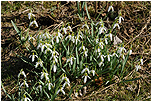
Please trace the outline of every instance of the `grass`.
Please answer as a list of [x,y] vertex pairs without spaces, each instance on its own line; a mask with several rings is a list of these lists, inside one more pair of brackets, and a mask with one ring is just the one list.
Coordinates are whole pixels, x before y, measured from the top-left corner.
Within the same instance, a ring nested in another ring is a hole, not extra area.
[[[127,77],[127,79],[137,78],[142,77],[142,79],[140,80],[133,81],[116,84],[102,91],[101,90],[108,86],[95,87],[95,94],[90,94],[94,91],[92,90],[88,90],[88,94],[75,100],[82,100],[101,101],[105,100],[112,101],[114,100],[119,101],[123,100],[132,101],[142,100],[143,101],[150,101],[151,99],[151,69],[151,65],[150,67],[151,61],[151,55],[150,57],[151,52],[150,47],[151,47],[150,40],[150,35],[146,35],[151,33],[151,29],[150,31],[151,25],[149,21],[148,23],[148,18],[149,18],[151,22],[150,14],[151,6],[151,2],[149,1],[138,1],[126,2],[122,1],[124,2],[114,2],[114,8],[116,11],[118,7],[124,11],[126,11],[122,14],[125,15],[125,23],[123,23],[122,28],[121,30],[117,32],[117,34],[122,40],[123,38],[123,42],[127,43],[134,38],[141,32],[143,27],[147,22],[147,28],[142,32],[140,36],[136,38],[133,42],[128,44],[126,47],[129,49],[130,45],[132,44],[133,49],[133,53],[129,59],[127,63],[129,65],[136,59],[140,58],[142,56],[145,62],[141,70]],[[61,17],[54,18],[55,20],[59,19],[60,20],[64,20],[66,23],[68,19],[70,23],[71,22],[75,22],[71,19],[73,18],[69,19],[71,15],[74,19],[74,14],[68,15],[69,11],[63,12],[66,14],[60,14],[62,10],[70,9],[71,8],[67,6],[69,5],[64,5],[63,2],[51,2],[47,1],[41,2],[42,1],[38,2],[32,1],[34,2],[27,1],[15,2],[11,3],[7,1],[1,1],[1,9],[2,19],[1,23],[2,27],[1,33],[2,40],[5,39],[11,38],[10,34],[14,35],[14,29],[4,28],[3,27],[12,27],[10,20],[4,20],[3,21],[4,16],[7,19],[13,14],[17,14],[26,10],[27,9],[31,8],[38,11],[34,13],[37,15],[38,19],[43,15],[48,16],[49,14],[43,10],[43,6],[48,12],[50,11],[48,10],[53,11],[53,9],[57,9],[56,12],[51,12],[55,15],[59,15]],[[1,57],[1,62],[2,68],[1,70],[2,78],[1,78],[5,88],[8,93],[16,86],[17,74],[21,68],[27,69],[26,68],[28,67],[23,65],[21,66],[19,65],[25,63],[21,61],[16,61],[16,55],[11,52],[12,51],[16,51],[14,52],[18,53],[20,52],[13,46],[14,42],[12,41],[17,40],[17,37],[13,37],[11,41],[6,46],[6,41],[5,43],[1,45],[2,50]],[[16,22],[18,20],[19,23],[25,23],[19,27],[23,29],[26,26],[28,26],[26,22],[21,19],[19,14],[19,18],[15,16],[10,19],[12,19],[16,18]],[[95,13],[93,12],[95,11],[92,5],[93,1],[87,4],[91,6],[90,10],[88,5],[89,12]],[[4,98],[6,94],[1,91],[2,96],[1,100],[8,100],[8,97]],[[100,7],[97,8],[98,10],[106,4],[108,3],[106,2],[100,2]],[[50,26],[48,25],[52,25],[58,23],[56,22],[51,22],[51,24],[45,25],[45,28]],[[133,91],[128,90],[130,85],[133,89],[134,87]],[[21,15],[24,17],[27,17],[27,13]],[[125,28],[127,32],[125,34],[124,32]],[[32,33],[36,30],[33,28]],[[132,71],[132,69],[128,68],[129,71]],[[92,15],[92,19],[94,17],[93,13]],[[130,74],[131,73],[126,73],[126,75]],[[69,100],[73,100],[75,99],[66,99]],[[41,24],[42,28],[44,25],[42,24]],[[103,11],[106,13],[106,10]],[[119,6],[117,5],[121,5],[123,6]],[[39,24],[42,22],[38,22]],[[76,5],[75,8],[76,10]]]

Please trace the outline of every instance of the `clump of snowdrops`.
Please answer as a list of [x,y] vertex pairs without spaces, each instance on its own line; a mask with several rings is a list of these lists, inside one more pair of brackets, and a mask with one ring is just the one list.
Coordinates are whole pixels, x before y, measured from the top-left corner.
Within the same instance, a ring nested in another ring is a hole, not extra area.
[[[27,63],[33,66],[34,70],[28,69],[33,76],[32,80],[26,74],[23,69],[22,69],[18,75],[18,94],[16,98],[14,94],[12,97],[8,96],[13,100],[23,100],[27,101],[33,100],[31,101],[42,100],[55,100],[56,97],[69,98],[74,93],[75,97],[79,95],[81,96],[85,94],[87,89],[87,86],[94,83],[94,79],[100,76],[104,77],[103,78],[103,85],[107,85],[112,83],[113,76],[115,75],[122,79],[126,75],[126,71],[125,67],[128,56],[132,54],[131,46],[128,51],[124,47],[124,45],[121,40],[117,36],[115,32],[121,28],[119,24],[124,20],[120,11],[119,15],[116,18],[114,22],[111,26],[111,28],[107,28],[104,22],[101,17],[100,22],[91,22],[91,24],[86,22],[74,32],[70,24],[66,24],[62,23],[62,26],[57,28],[54,33],[50,33],[46,28],[43,32],[38,32],[33,35],[29,34],[30,27],[33,26],[39,27],[36,21],[35,16],[31,11],[28,15],[30,22],[28,30],[26,35],[22,34],[13,22],[12,23],[20,38],[20,43],[25,46],[28,52],[28,56],[18,55]],[[111,4],[107,12],[113,12],[114,10]],[[77,89],[76,86],[81,84],[81,87]],[[77,83],[77,79],[81,80],[80,83]],[[83,88],[84,92],[80,92]],[[75,93],[73,90],[76,90]]]

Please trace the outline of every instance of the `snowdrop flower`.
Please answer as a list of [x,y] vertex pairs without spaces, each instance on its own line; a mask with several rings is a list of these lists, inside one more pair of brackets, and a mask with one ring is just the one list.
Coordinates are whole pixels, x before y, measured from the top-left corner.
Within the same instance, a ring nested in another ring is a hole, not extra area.
[[76,91],[75,96],[77,99],[78,95],[78,92]]
[[136,67],[136,71],[138,71],[138,69],[141,69],[141,66],[139,65],[134,66]]
[[89,75],[90,73],[90,72],[88,68],[88,66],[86,66],[86,68],[81,71],[81,74],[85,73],[83,72],[88,72]]
[[110,37],[111,42],[112,40],[112,36],[111,31],[110,33],[105,35],[107,38],[107,36]]
[[109,55],[113,57],[114,56],[118,57],[118,56],[115,52],[111,55]]
[[24,93],[24,97],[26,97],[20,100],[22,101],[32,101],[27,97],[26,96]]
[[117,53],[122,54],[122,51],[125,51],[126,53],[126,49],[123,47],[117,47],[118,51],[117,49]]
[[46,55],[49,50],[52,54],[52,50],[51,49],[47,47],[46,51],[45,49],[45,53]]
[[105,28],[103,24],[100,28],[99,26],[99,34],[103,33],[107,31],[106,26]]
[[[119,16],[119,23],[121,23],[122,19],[124,22],[124,18],[121,16]],[[115,19],[116,20],[118,17],[115,18]]]
[[95,51],[96,55],[98,51],[98,53],[101,51],[99,45],[98,47]]
[[98,22],[95,24],[97,27],[98,24],[103,25],[104,23],[102,19],[101,17],[100,22]]
[[62,76],[61,82],[65,81],[64,80],[69,82],[70,83],[69,79],[66,77],[66,74]]
[[40,65],[42,68],[43,66],[43,62],[39,57],[38,62],[36,62],[35,68],[36,68]]
[[63,89],[65,86],[66,85],[70,86],[70,82],[66,81],[65,81],[63,85]]
[[102,50],[104,45],[104,44],[100,39],[99,45],[101,48]]
[[32,55],[29,56],[30,59],[32,56],[32,62],[34,62],[35,57],[39,58],[38,57],[36,54],[35,56],[33,51]]
[[65,90],[64,92],[63,87],[62,87],[57,91],[57,95],[60,91],[61,92],[65,95]]
[[120,28],[120,27],[118,23],[115,23],[113,27],[114,30],[116,26],[117,27],[118,27],[119,30]]
[[55,52],[55,47],[53,51],[52,50],[52,55],[50,59],[51,61],[52,57],[54,59],[56,63],[58,63],[58,59],[57,61],[58,56],[56,56],[60,54],[56,51]]
[[73,58],[75,61],[76,58],[71,56],[71,54],[68,60],[67,58],[67,63],[70,62],[71,64],[72,66],[73,64]]
[[48,75],[50,74],[43,72],[45,71],[41,72],[41,80],[45,77],[46,80],[50,80],[49,79]]
[[143,59],[140,59],[141,65],[143,65]]
[[94,77],[95,73],[95,70],[92,70],[89,72],[93,74]]
[[83,53],[84,53],[85,57],[89,56],[88,55],[87,52],[88,54],[88,49],[85,49]]
[[29,15],[28,16],[29,20],[30,20],[33,15],[35,18],[35,15],[31,13],[33,12],[31,12],[27,14]]
[[114,9],[112,5],[110,6],[109,6],[108,11],[108,13],[111,9],[113,13],[114,11]]
[[106,38],[106,35],[104,38],[106,46],[108,44],[108,40],[107,42],[108,38]]
[[84,50],[85,50],[85,46],[83,46],[83,42],[82,41],[82,45],[79,49],[79,51],[83,49]]
[[70,34],[69,32],[69,35],[64,39],[67,40],[69,38],[70,41],[72,37]]
[[54,87],[52,83],[49,81],[50,82],[45,85],[48,85],[48,90],[51,90],[51,87]]
[[129,55],[133,54],[132,53],[132,50],[129,50]]
[[69,26],[65,29],[69,29],[72,33],[72,28]]
[[100,57],[102,61],[104,61],[104,57],[107,57],[105,56],[100,52],[97,58]]
[[24,81],[20,86],[21,88],[24,84],[26,87],[29,87],[25,80]]
[[87,82],[87,78],[91,79],[88,75],[86,72],[85,75],[81,77],[83,78],[84,77],[84,82],[85,84]]
[[32,39],[35,40],[34,36],[33,38],[31,34],[28,38],[28,40],[29,42],[31,38]]
[[108,60],[109,61],[110,61],[110,57],[109,52],[107,56]]
[[75,36],[75,42],[77,46],[78,40],[80,43],[79,37],[80,36]]
[[97,36],[95,39],[96,44],[100,43],[99,42],[99,38]]
[[62,30],[63,30],[65,34],[67,34],[67,30],[66,32],[67,28],[63,27]]
[[62,35],[59,31],[58,32],[55,37],[56,39],[56,43],[59,43],[59,37],[61,40]]
[[100,68],[102,64],[104,67],[104,63],[103,62],[105,61],[101,60],[100,64],[99,62],[99,66]]
[[22,68],[19,74],[18,73],[18,77],[19,79],[20,75],[23,75],[26,79],[26,75],[24,71],[23,70]]
[[38,25],[35,19],[33,19],[35,20],[31,22],[29,26],[29,27],[33,24],[35,24],[38,28]]
[[53,64],[52,67],[54,72],[56,72],[57,68],[55,61],[56,60],[53,60]]
[[37,91],[39,88],[41,93],[42,91],[42,85],[38,85],[36,89]]

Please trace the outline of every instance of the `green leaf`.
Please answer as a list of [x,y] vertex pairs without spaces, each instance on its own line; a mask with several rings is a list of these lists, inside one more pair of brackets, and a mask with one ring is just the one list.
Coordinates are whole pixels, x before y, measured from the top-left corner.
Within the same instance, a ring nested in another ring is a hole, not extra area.
[[20,36],[20,32],[17,27],[11,19],[11,22],[18,35]]
[[11,100],[12,100],[11,96],[8,94],[4,88],[2,81],[1,80],[1,85],[3,89],[3,90],[5,93],[10,99]]

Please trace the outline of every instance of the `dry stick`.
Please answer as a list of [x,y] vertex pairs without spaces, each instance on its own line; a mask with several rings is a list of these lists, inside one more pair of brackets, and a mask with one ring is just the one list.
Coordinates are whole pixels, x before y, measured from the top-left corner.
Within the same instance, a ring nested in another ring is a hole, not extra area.
[[148,23],[150,22],[150,17],[148,21],[142,29],[140,33],[135,37],[127,43],[124,47],[130,43],[131,42],[132,42],[143,33],[144,29],[146,28]]

